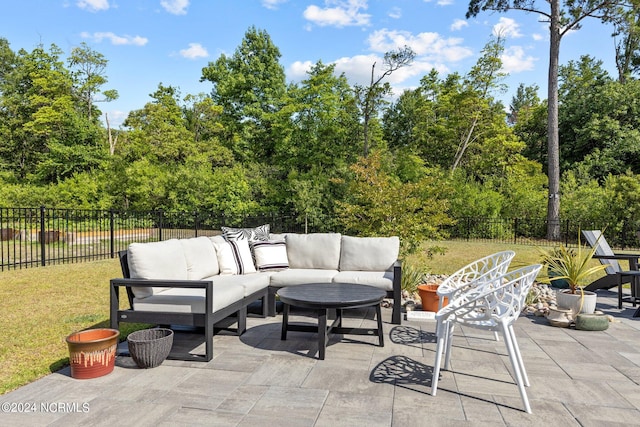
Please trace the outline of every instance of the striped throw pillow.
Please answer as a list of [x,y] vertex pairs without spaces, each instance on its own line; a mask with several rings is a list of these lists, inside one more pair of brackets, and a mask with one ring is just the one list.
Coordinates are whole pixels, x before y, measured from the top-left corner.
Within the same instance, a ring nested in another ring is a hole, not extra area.
[[245,239],[244,240],[254,241],[258,240],[263,241],[269,240],[270,228],[270,224],[265,224],[259,227],[251,228],[243,228],[221,227],[221,230],[225,239],[229,241]]
[[272,271],[288,269],[289,267],[286,246],[284,241],[255,241],[251,243],[257,269],[260,271]]

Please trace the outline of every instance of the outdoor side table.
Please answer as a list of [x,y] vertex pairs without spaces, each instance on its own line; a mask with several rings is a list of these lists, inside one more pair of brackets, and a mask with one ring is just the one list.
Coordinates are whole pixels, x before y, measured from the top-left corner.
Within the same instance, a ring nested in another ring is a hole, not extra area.
[[[284,287],[278,291],[278,295],[283,305],[283,318],[281,339],[286,340],[288,331],[318,332],[319,359],[324,360],[329,333],[343,334],[370,335],[378,336],[380,348],[384,346],[381,312],[380,304],[387,294],[384,290],[368,285],[336,283],[315,283]],[[377,329],[365,328],[348,328],[342,326],[342,310],[369,307],[375,307],[376,311]],[[289,314],[290,306],[316,310],[318,317],[318,326],[289,324]],[[327,314],[330,309],[336,309],[336,319],[327,327]]]
[[[618,283],[618,308],[622,310],[622,305],[623,301],[627,301],[632,303],[634,308],[639,301],[640,303],[640,298],[637,293],[638,280],[640,280],[640,271],[636,270],[630,270],[628,271],[622,271],[617,273]],[[625,283],[625,278],[631,278],[631,284],[630,286],[631,290],[631,296],[627,297],[623,297],[622,288],[622,284]],[[634,313],[633,317],[640,317],[640,306]]]

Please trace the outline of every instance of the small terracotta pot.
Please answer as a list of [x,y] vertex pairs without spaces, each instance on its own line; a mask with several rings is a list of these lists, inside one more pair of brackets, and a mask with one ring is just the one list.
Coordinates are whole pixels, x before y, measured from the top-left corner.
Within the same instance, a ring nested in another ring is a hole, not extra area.
[[[428,311],[437,312],[439,304],[439,297],[436,292],[439,286],[438,284],[429,283],[417,286],[418,290],[421,301],[423,311]],[[445,297],[443,302],[443,306],[447,305],[448,301],[446,297]]]
[[113,371],[119,334],[119,330],[102,328],[100,329],[91,329],[73,333],[66,338],[69,350],[69,357],[71,368],[71,377],[78,379],[87,379],[99,377],[107,374]]

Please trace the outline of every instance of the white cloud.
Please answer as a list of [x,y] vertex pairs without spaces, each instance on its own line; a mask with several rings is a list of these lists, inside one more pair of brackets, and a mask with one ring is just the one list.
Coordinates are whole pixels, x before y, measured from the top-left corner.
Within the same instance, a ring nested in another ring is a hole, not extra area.
[[188,8],[190,1],[188,0],[162,0],[160,3],[163,8],[168,12],[175,15],[183,15],[187,13],[186,9]]
[[130,45],[143,46],[147,44],[148,40],[147,38],[139,36],[128,36],[130,35],[119,36],[111,32],[96,32],[92,34],[87,32],[83,32],[79,35],[83,38],[87,39],[91,39],[96,42],[99,43],[106,39],[110,41],[114,45]]
[[389,18],[398,19],[402,17],[402,10],[398,7],[393,7],[388,13]]
[[[104,114],[108,115],[109,123],[111,128],[113,129],[121,126],[122,124],[128,116],[129,112],[118,110],[111,110]],[[101,118],[106,126],[105,117],[101,117]]]
[[180,55],[185,58],[192,59],[205,58],[209,56],[207,49],[202,46],[201,44],[197,43],[189,43],[189,48],[180,50]]
[[[384,72],[383,63],[383,58],[374,54],[369,55],[358,55],[351,57],[343,57],[334,61],[336,75],[344,73],[351,84],[359,83],[357,84],[367,85],[370,83],[372,67],[375,62],[374,75],[379,76]],[[402,67],[384,79],[395,87],[411,78],[424,75],[433,68],[442,70],[447,68],[441,64],[436,64],[430,61],[422,59],[418,59],[409,66]]]
[[369,26],[371,15],[360,12],[367,9],[367,0],[325,0],[325,7],[322,8],[315,5],[308,6],[303,13],[304,18],[319,26],[333,26],[337,27],[354,26]]
[[446,6],[450,5],[454,3],[454,0],[438,0],[437,3],[440,6]]
[[451,31],[455,31],[460,30],[465,27],[467,27],[469,26],[468,21],[461,19],[455,19],[453,23],[451,24],[450,29]]
[[307,77],[307,72],[313,67],[314,63],[310,61],[295,61],[289,68],[287,72],[287,76],[291,79],[295,81],[301,81]]
[[279,5],[288,1],[289,0],[262,0],[261,2],[264,7],[268,9],[274,10],[278,8]]
[[507,73],[515,73],[532,70],[534,69],[534,64],[537,59],[530,55],[526,55],[524,49],[520,46],[512,46],[505,49],[504,53],[501,56],[502,64],[502,70]]
[[461,45],[464,39],[458,38],[444,38],[437,33],[431,32],[425,32],[414,35],[406,31],[400,31],[383,29],[373,32],[369,37],[368,42],[372,51],[383,53],[406,46],[408,46],[415,52],[417,56],[424,56],[428,59],[435,62],[456,62],[472,55],[473,53],[471,49]]
[[505,38],[509,37],[516,38],[523,37],[519,30],[520,25],[513,19],[504,17],[500,17],[499,22],[493,26],[493,35],[500,36]]
[[544,35],[536,33],[535,32],[532,36],[532,38],[536,41],[540,41],[544,39]]
[[110,6],[108,0],[80,0],[76,3],[79,8],[88,10],[92,12],[102,11],[104,10],[108,10]]

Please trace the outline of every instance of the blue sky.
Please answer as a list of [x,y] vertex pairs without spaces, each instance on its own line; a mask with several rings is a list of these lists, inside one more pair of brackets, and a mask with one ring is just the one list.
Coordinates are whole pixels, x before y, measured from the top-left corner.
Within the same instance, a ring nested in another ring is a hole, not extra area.
[[[0,15],[0,37],[6,38],[14,51],[23,48],[30,51],[40,43],[48,47],[53,42],[67,54],[83,41],[110,61],[106,71],[109,82],[103,89],[117,89],[121,98],[99,108],[109,114],[112,126],[117,126],[131,110],[142,108],[160,83],[179,87],[183,95],[209,92],[212,84],[200,81],[202,68],[222,54],[232,55],[250,26],[266,30],[282,54],[281,61],[289,82],[300,82],[310,66],[321,59],[325,64],[336,63],[337,71],[345,73],[351,83],[367,83],[374,61],[380,69],[385,52],[408,44],[418,55],[412,65],[396,72],[388,78],[397,95],[404,89],[416,87],[420,79],[434,67],[444,75],[457,71],[464,74],[472,67],[493,32],[500,31],[507,43],[502,65],[509,76],[506,81],[510,91],[500,96],[507,105],[519,83],[538,84],[541,98],[546,98],[548,55],[548,28],[536,15],[515,11],[503,14],[485,12],[472,19],[464,19],[468,3],[460,0],[120,0],[24,0],[3,3],[3,11]],[[586,20],[583,28],[564,37],[561,48],[561,65],[588,53],[603,61],[607,70],[615,77],[614,48],[611,29],[595,20]]]

